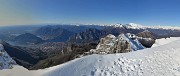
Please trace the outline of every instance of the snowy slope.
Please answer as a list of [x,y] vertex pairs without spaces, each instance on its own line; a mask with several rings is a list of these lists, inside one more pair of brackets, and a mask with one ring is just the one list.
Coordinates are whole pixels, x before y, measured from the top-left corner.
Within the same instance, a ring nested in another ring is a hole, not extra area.
[[0,46],[0,70],[5,69],[9,69],[13,67],[11,66],[16,64],[14,60],[10,57],[4,49],[3,45],[1,43]]
[[157,39],[153,45],[152,46],[152,47],[156,47],[162,45],[164,45],[177,40],[180,39],[180,37],[169,37],[171,38],[167,38]]
[[16,64],[14,60],[10,57],[4,49],[3,45],[1,43],[0,46],[0,70],[5,69],[9,69],[13,67],[11,66]]
[[[30,71],[27,69],[23,67],[18,65],[14,65],[12,69],[8,69],[0,70],[0,76],[45,76],[43,74],[47,72],[48,70],[43,69],[45,70],[38,70]],[[59,76],[58,74],[57,76]]]
[[[10,70],[4,70],[0,71],[0,76],[25,76],[23,75],[30,76],[180,76],[180,49],[179,45],[180,41],[180,38],[176,38],[178,39],[166,44],[148,49],[141,50],[128,53],[111,54],[105,55],[97,55],[97,54],[86,56],[82,58],[80,58],[67,62],[67,63],[56,66],[41,70],[32,71],[28,71],[19,67],[16,67]],[[163,43],[160,40],[159,43]]]
[[[131,49],[134,51],[144,49],[145,47],[139,42],[134,34],[126,33],[128,34],[123,35],[125,34],[121,34],[124,39],[128,41],[131,45]],[[134,39],[133,40],[133,38],[134,38]]]

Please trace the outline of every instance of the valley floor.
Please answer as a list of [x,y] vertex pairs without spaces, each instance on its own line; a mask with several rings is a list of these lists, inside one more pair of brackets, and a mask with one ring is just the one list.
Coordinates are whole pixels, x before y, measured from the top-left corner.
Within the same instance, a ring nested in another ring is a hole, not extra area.
[[137,51],[128,53],[111,54],[105,55],[97,55],[97,54],[86,56],[82,58],[78,58],[74,60],[67,62],[67,63],[52,67],[46,69],[30,71],[20,66],[16,66],[12,69],[1,70],[0,72],[0,76],[180,76],[180,48],[179,44],[180,42],[180,38],[172,38],[168,39],[161,39],[156,41],[152,48]]

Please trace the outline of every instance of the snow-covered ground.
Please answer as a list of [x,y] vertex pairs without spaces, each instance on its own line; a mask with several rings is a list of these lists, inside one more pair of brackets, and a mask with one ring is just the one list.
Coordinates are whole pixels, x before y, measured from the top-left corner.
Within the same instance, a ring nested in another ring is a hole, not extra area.
[[[170,38],[169,41],[167,40],[162,39],[156,41],[160,41],[155,44],[159,44],[163,43],[162,45],[147,49],[132,52],[128,53],[113,54],[103,55],[97,55],[97,54],[86,56],[82,58],[80,58],[67,62],[67,63],[52,67],[46,69],[33,71],[29,71],[19,66],[16,66],[12,69],[4,70],[0,71],[0,76],[48,76],[180,76],[180,48],[179,44],[180,42],[180,38],[176,38],[175,40]],[[168,43],[165,43],[165,41],[168,41]]]
[[154,47],[158,47],[156,46],[164,45],[169,43],[180,39],[180,37],[169,37],[171,38],[167,38],[157,39],[153,45],[151,46]]
[[[27,69],[21,66],[16,65],[12,67],[14,68],[12,69],[8,69],[0,70],[0,76],[43,76],[43,75],[46,71],[47,70],[42,70],[44,71],[40,70],[30,71]],[[58,75],[57,74],[57,76],[58,76]]]

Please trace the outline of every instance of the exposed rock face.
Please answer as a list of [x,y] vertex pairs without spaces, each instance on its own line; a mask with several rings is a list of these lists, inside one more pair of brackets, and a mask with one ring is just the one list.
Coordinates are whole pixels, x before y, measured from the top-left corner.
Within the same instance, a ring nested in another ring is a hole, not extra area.
[[4,49],[3,45],[1,43],[0,45],[0,70],[4,69],[8,69],[13,68],[11,67],[17,63],[7,54],[7,53]]
[[40,36],[43,40],[46,40],[52,42],[63,42],[67,41],[70,36],[74,35],[74,33],[60,27],[44,26],[46,27],[42,27],[36,31],[36,35]]
[[138,37],[149,38],[154,39],[155,41],[156,38],[153,34],[153,33],[147,30],[144,31],[137,34]]
[[89,28],[91,29],[88,29],[82,32],[78,33],[74,36],[70,37],[69,42],[76,43],[82,43],[95,42],[99,41],[100,38],[105,35],[105,32],[104,31],[93,28]]
[[156,37],[153,35],[154,34],[147,30],[144,31],[139,33],[136,35],[140,38],[138,38],[139,42],[141,42],[142,45],[148,48],[149,48],[155,43]]
[[116,53],[123,53],[127,52],[134,51],[142,49],[144,49],[144,45],[143,47],[142,45],[137,39],[135,35],[128,33],[129,34],[124,35],[126,34],[121,34],[117,37],[113,36],[115,35],[110,34],[100,40],[100,42],[97,46],[96,49],[94,49],[90,50],[90,53],[104,54],[108,54],[111,53],[109,54]]

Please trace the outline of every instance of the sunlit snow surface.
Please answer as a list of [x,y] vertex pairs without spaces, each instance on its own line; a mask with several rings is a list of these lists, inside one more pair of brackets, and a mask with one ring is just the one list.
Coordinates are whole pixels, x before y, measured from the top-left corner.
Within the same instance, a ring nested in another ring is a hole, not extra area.
[[[17,66],[15,66],[15,68],[8,70],[4,70],[0,71],[0,76],[180,76],[180,45],[179,47],[180,42],[180,38],[176,38],[172,39],[171,38],[166,40],[165,39],[157,40],[156,44],[163,44],[158,46],[148,49],[141,50],[128,53],[115,54],[101,55],[95,55],[97,54],[87,56],[70,61],[64,64],[41,70],[31,71],[29,71],[21,67]],[[169,41],[166,44],[165,41]]]
[[155,44],[152,45],[152,47],[156,47],[162,45],[168,44],[169,43],[180,39],[180,37],[169,37],[171,38],[167,38],[157,39],[155,43]]

